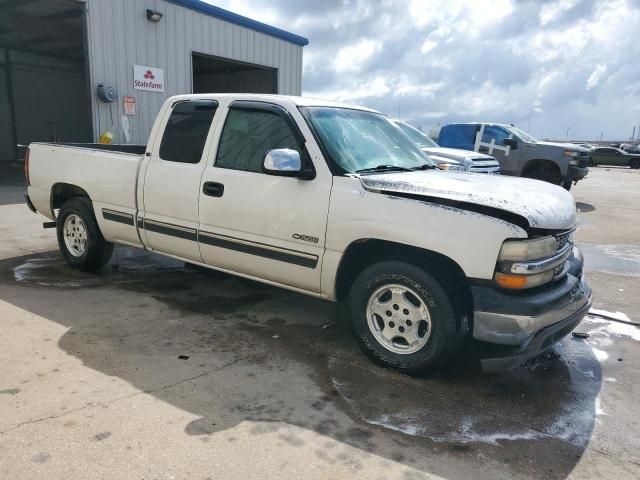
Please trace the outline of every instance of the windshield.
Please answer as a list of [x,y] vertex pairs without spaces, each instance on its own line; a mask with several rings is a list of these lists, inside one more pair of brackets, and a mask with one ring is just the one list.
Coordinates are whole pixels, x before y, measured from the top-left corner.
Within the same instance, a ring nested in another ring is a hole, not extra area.
[[403,122],[399,121],[393,121],[393,123],[399,127],[405,134],[421,148],[439,147],[439,145],[434,141],[419,130]]
[[540,141],[522,130],[516,127],[512,126],[506,128],[512,133],[522,140],[527,143],[537,143]]
[[347,173],[354,173],[364,170],[385,167],[397,167],[401,169],[412,169],[427,166],[435,166],[421,150],[383,115],[360,110],[331,107],[303,107],[302,111],[316,133],[321,144],[333,160]]

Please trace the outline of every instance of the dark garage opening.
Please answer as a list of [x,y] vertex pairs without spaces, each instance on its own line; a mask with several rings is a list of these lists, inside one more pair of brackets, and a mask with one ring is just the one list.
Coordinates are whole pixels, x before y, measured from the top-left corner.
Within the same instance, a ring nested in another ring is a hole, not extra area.
[[16,147],[37,141],[90,142],[92,138],[91,110],[87,77],[85,29],[85,4],[74,0],[0,0],[0,167],[5,167],[24,157],[24,147]]
[[268,67],[234,61],[223,58],[209,56],[201,54],[193,54],[193,93],[277,93],[277,69]]

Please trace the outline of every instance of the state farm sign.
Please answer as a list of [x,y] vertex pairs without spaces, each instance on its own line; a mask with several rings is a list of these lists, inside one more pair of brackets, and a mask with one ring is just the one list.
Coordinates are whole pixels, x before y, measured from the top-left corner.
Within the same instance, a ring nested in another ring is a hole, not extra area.
[[164,92],[164,73],[163,69],[153,67],[134,65],[133,74],[133,85],[134,89],[140,90]]

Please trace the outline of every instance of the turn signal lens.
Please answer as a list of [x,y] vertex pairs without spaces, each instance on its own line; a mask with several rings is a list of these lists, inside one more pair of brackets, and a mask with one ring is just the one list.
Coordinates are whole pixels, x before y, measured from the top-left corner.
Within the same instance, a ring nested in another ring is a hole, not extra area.
[[539,274],[529,275],[520,275],[508,274],[497,272],[495,274],[494,281],[501,287],[507,289],[523,289],[536,287],[547,283],[554,279],[554,270],[550,270]]
[[498,285],[503,288],[514,289],[522,289],[526,287],[527,281],[527,277],[520,275],[511,275],[500,273],[495,273],[495,280]]

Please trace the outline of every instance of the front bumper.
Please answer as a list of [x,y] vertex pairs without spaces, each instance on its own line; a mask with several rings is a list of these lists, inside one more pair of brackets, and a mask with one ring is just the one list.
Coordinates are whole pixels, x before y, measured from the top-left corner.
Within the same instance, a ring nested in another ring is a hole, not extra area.
[[589,169],[585,165],[585,167],[570,165],[568,168],[566,179],[568,181],[578,181],[586,177],[588,174]]
[[472,286],[474,302],[473,337],[484,342],[505,346],[506,354],[498,358],[482,360],[483,371],[494,371],[512,368],[541,353],[569,333],[585,316],[592,304],[592,291],[582,271],[582,258],[576,248],[574,257],[570,258],[569,272],[564,278],[533,292],[506,292],[493,287],[481,286]]

